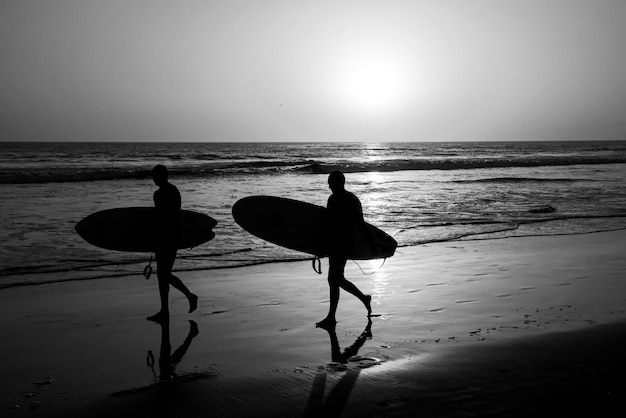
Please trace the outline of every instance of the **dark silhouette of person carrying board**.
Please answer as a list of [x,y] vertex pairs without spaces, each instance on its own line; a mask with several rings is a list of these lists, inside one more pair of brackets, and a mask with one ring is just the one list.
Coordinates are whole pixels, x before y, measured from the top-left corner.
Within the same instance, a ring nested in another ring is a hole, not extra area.
[[172,274],[172,269],[175,261],[181,233],[180,228],[181,196],[178,188],[169,182],[167,168],[160,164],[153,167],[152,174],[155,185],[159,187],[154,193],[154,205],[156,209],[155,229],[157,273],[161,307],[160,311],[146,319],[160,323],[169,320],[169,302],[168,298],[170,285],[184,294],[189,302],[189,314],[197,309],[198,297],[189,290],[178,277]]
[[374,243],[367,229],[363,216],[361,203],[355,195],[345,189],[345,175],[340,171],[333,171],[328,178],[328,183],[332,193],[327,202],[327,217],[323,232],[323,239],[329,251],[329,268],[328,279],[330,294],[330,305],[328,315],[321,321],[316,324],[317,327],[325,328],[332,327],[337,323],[335,318],[341,288],[358,298],[366,308],[368,317],[371,316],[371,296],[363,294],[355,285],[344,277],[344,270],[348,259],[354,247],[353,234],[354,225],[361,229],[374,252],[376,251]]

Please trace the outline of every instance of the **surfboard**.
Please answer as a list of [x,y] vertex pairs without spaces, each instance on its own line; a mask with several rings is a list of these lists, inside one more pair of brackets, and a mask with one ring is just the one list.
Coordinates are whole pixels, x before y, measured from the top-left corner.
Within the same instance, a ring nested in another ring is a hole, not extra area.
[[[321,206],[286,198],[270,196],[251,196],[240,199],[233,205],[232,212],[235,221],[246,231],[264,240],[287,248],[321,257],[328,256],[328,252],[323,243],[322,230],[327,209]],[[367,240],[360,229],[355,225],[353,229],[353,236],[354,248],[349,258],[355,260],[362,260],[391,257],[394,253],[398,243],[392,237],[373,225],[366,223],[366,227],[371,235],[377,251],[373,252]]]
[[[76,232],[86,241],[95,246],[111,250],[134,252],[153,252],[156,233],[155,223],[156,211],[154,207],[126,207],[105,210],[94,213],[81,220],[75,227]],[[178,249],[195,247],[213,239],[215,234],[212,230],[217,223],[212,217],[196,212],[182,209],[180,217],[181,238]]]

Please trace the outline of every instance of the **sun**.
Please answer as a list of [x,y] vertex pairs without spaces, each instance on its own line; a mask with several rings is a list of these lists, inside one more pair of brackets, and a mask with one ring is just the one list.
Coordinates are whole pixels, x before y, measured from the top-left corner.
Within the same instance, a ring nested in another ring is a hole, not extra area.
[[390,50],[386,50],[379,48],[366,48],[355,51],[348,51],[338,58],[334,67],[332,90],[338,104],[346,110],[367,115],[392,112],[398,109],[406,103],[410,82],[407,72],[407,67],[404,63],[402,57]]
[[377,57],[370,56],[368,57],[363,57],[352,62],[347,68],[343,76],[343,92],[345,99],[351,102],[356,106],[365,109],[370,109],[374,110],[387,108],[395,103],[402,96],[402,84],[400,75],[392,63],[384,61]]

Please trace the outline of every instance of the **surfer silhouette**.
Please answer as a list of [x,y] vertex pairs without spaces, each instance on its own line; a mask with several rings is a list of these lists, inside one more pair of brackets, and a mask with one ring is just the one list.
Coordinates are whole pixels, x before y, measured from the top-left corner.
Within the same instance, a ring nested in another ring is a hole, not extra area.
[[176,257],[178,245],[180,238],[180,226],[181,196],[178,188],[168,181],[168,171],[165,166],[160,164],[153,167],[152,174],[155,185],[160,188],[154,192],[154,204],[157,212],[155,225],[156,231],[155,237],[156,243],[155,253],[157,265],[157,273],[161,307],[160,311],[146,319],[160,323],[169,319],[169,304],[168,298],[170,285],[184,294],[189,302],[189,314],[197,308],[198,297],[189,290],[178,277],[172,274],[172,270]]
[[355,224],[362,230],[364,235],[375,252],[375,247],[372,239],[365,226],[362,210],[362,206],[358,198],[352,193],[345,189],[345,175],[340,171],[333,171],[328,178],[328,183],[332,193],[327,202],[327,217],[324,229],[324,239],[329,249],[329,268],[328,279],[330,294],[330,305],[327,317],[316,324],[317,327],[326,328],[334,326],[337,322],[335,317],[341,288],[358,298],[364,305],[367,310],[368,318],[371,314],[371,296],[363,294],[355,285],[344,277],[345,266],[354,246],[352,232]]

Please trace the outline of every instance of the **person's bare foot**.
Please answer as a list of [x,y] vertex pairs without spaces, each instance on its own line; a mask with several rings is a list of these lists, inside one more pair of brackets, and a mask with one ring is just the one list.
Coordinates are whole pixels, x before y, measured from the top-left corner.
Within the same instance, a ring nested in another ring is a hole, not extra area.
[[170,320],[169,319],[169,312],[159,311],[159,312],[151,316],[147,317],[147,320],[155,322],[160,324],[165,323]]
[[328,317],[324,319],[323,320],[316,323],[316,327],[319,328],[327,329],[331,328],[335,326],[337,322],[334,318],[328,318]]
[[190,308],[189,309],[189,313],[190,313],[194,312],[197,308],[198,296],[194,294],[191,294],[188,299],[189,301]]

